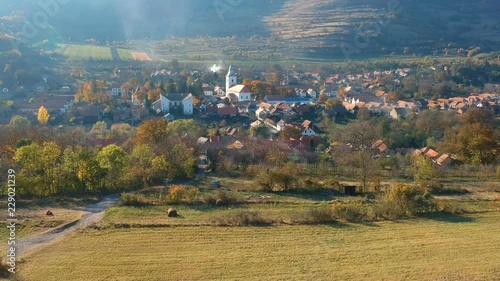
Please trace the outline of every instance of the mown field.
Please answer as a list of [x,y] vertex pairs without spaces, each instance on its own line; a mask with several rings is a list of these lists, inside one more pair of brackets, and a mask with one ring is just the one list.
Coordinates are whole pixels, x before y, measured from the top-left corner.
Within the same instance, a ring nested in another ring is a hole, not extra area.
[[[35,235],[66,224],[74,221],[80,218],[83,212],[76,210],[65,209],[59,208],[49,208],[54,214],[54,216],[46,216],[46,208],[38,208],[29,210],[22,208],[17,210],[16,216],[17,214],[16,232],[17,238],[22,238],[28,236]],[[7,225],[6,221],[7,217],[7,213],[0,215],[0,237],[2,237],[2,242],[5,237],[8,237],[9,231],[6,227]]]
[[64,50],[63,55],[67,57],[71,60],[112,60],[112,55],[110,47],[106,47],[87,45],[67,45]]
[[500,280],[500,231],[500,212],[479,214],[460,216],[449,215],[425,219],[418,219],[395,223],[387,222],[368,224],[340,224],[313,226],[243,227],[181,227],[90,230],[72,235],[27,258],[21,265],[19,276],[21,280],[201,280]]

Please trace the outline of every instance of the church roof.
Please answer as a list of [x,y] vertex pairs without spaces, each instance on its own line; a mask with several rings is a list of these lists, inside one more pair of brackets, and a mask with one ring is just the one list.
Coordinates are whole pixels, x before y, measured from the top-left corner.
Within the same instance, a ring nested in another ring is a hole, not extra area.
[[232,68],[232,64],[231,66],[230,64],[227,76],[236,76],[236,74],[233,67]]
[[251,93],[251,91],[244,85],[236,85],[232,87],[226,92],[231,93]]

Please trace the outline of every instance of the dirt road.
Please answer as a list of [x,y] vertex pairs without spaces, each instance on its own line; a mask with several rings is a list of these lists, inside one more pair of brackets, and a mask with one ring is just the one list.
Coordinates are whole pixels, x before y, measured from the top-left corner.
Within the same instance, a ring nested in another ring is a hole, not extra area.
[[69,233],[81,228],[84,228],[94,223],[98,222],[103,218],[105,210],[116,204],[119,198],[119,195],[111,195],[104,198],[101,202],[81,208],[84,213],[81,218],[77,221],[51,231],[33,236],[23,238],[17,241],[16,245],[17,247],[17,255],[21,256],[27,253],[51,242],[55,240],[63,237]]

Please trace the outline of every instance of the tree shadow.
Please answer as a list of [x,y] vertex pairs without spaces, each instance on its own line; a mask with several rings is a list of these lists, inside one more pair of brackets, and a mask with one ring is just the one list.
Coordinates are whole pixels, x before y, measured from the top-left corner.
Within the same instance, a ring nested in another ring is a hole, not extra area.
[[440,213],[432,213],[423,215],[420,217],[427,219],[441,222],[458,223],[468,223],[473,222],[476,220],[474,218],[462,215],[463,214],[455,214],[443,212],[438,212]]

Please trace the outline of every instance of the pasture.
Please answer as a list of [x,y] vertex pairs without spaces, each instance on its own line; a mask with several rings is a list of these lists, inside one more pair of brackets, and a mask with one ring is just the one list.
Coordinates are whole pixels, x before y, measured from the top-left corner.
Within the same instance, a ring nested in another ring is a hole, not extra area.
[[418,219],[401,222],[385,222],[369,224],[339,224],[312,226],[235,227],[185,226],[158,228],[133,228],[89,230],[75,234],[27,257],[18,274],[21,280],[187,280],[400,280],[498,280],[500,276],[500,231],[500,212],[491,212],[472,215],[460,216],[449,215],[425,219]]

